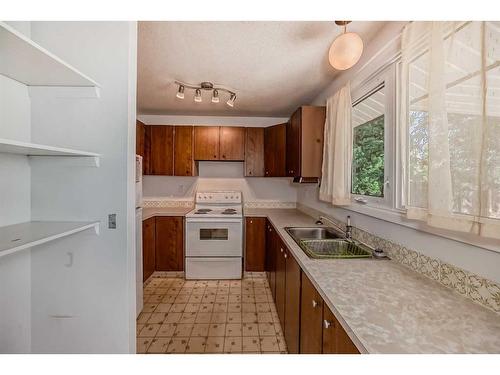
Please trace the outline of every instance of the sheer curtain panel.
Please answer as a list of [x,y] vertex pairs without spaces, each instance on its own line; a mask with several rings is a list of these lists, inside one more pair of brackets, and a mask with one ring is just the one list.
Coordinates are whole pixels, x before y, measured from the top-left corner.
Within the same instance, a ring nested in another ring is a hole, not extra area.
[[428,225],[451,230],[466,232],[485,237],[500,238],[500,22],[412,22],[403,31],[402,43],[401,108],[400,119],[403,126],[400,132],[406,178],[404,193],[408,218],[425,221]]

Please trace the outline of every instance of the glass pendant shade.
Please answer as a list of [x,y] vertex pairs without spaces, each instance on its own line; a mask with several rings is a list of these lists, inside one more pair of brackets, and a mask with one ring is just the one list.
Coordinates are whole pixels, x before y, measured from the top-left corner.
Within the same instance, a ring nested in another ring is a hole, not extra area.
[[346,32],[337,37],[332,44],[329,51],[329,62],[336,70],[347,70],[356,64],[359,60],[363,51],[363,42],[361,38],[358,34],[351,32]]

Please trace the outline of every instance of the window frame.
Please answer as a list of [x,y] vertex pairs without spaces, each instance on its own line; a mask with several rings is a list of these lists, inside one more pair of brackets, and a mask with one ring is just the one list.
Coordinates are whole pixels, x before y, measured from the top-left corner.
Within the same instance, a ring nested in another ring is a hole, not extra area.
[[[397,71],[395,62],[391,64],[354,88],[351,93],[352,107],[376,92],[382,87],[384,88],[385,101],[384,124],[384,186],[383,197],[378,197],[356,194],[351,192],[351,207],[366,207],[393,210],[397,207],[395,200],[397,190],[396,185],[398,185],[396,175],[396,141],[397,99],[396,90],[397,92],[396,77]],[[351,123],[351,133],[353,136],[354,128]]]

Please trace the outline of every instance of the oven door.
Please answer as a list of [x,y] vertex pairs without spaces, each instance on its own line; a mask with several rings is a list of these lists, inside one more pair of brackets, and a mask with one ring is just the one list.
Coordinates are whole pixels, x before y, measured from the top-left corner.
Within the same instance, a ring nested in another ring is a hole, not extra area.
[[209,220],[203,219],[187,219],[186,224],[186,257],[242,257],[242,220],[231,220],[214,218]]

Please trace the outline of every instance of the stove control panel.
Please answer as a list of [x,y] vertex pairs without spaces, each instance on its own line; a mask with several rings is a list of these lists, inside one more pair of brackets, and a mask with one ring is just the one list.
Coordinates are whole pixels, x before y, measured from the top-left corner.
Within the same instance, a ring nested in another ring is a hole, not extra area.
[[241,203],[242,199],[241,192],[237,191],[210,191],[206,192],[196,192],[196,203]]

